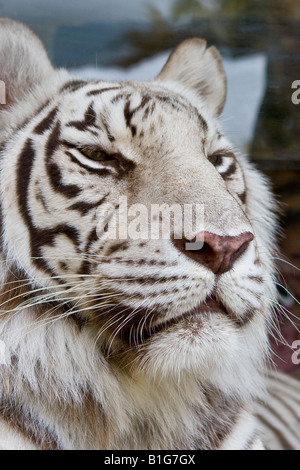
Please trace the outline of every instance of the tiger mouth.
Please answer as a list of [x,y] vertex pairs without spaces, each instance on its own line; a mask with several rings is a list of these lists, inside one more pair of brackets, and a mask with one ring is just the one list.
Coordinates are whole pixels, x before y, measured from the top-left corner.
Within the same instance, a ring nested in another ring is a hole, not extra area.
[[[106,322],[109,322],[111,317],[115,319],[111,332],[119,337],[124,344],[132,346],[139,346],[156,335],[161,332],[167,332],[177,325],[182,326],[187,328],[193,324],[197,329],[201,330],[201,319],[205,319],[205,316],[209,314],[213,315],[220,314],[232,317],[231,313],[222,302],[217,299],[215,295],[210,295],[202,302],[195,307],[189,310],[175,316],[169,319],[157,319],[157,323],[153,324],[148,311],[143,308],[135,315],[133,315],[133,309],[121,303],[111,308],[109,317],[106,317]],[[147,316],[149,322],[147,325]]]
[[220,313],[229,316],[229,312],[223,303],[214,296],[210,296],[205,299],[205,301],[199,304],[194,308],[168,320],[166,320],[152,327],[150,331],[145,335],[144,339],[149,338],[154,335],[162,331],[167,330],[171,327],[180,323],[184,320],[192,320],[198,315],[211,313],[216,314]]

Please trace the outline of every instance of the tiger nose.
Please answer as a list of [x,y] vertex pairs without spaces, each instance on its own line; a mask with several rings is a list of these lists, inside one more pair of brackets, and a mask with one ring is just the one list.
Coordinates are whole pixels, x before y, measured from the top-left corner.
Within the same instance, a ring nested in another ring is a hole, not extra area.
[[215,274],[222,274],[230,270],[237,259],[243,254],[254,237],[251,232],[244,232],[235,236],[222,236],[206,231],[197,234],[192,241],[188,242],[187,240],[174,240],[174,244],[186,255],[209,269]]

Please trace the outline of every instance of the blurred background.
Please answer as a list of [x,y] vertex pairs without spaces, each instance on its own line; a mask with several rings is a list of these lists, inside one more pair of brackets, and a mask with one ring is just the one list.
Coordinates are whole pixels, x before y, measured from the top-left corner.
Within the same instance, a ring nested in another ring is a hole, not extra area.
[[274,359],[280,368],[293,371],[297,369],[297,365],[291,362],[292,342],[300,337],[300,310],[299,306],[300,290],[300,106],[292,103],[292,83],[300,78],[300,2],[293,0],[200,0],[53,0],[0,0],[0,15],[24,22],[41,38],[54,65],[58,67],[65,67],[84,77],[103,79],[126,79],[149,80],[158,74],[173,47],[186,38],[194,36],[205,38],[209,45],[215,44],[222,54],[228,79],[228,99],[221,119],[224,127],[232,141],[269,177],[280,205],[280,216],[282,229],[281,244],[281,253],[278,257],[278,300],[282,307],[276,306],[280,328],[279,340],[274,340]]

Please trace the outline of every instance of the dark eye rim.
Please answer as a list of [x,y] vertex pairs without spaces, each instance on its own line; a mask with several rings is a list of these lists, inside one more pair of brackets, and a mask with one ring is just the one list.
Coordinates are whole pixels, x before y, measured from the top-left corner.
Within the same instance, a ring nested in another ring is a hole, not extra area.
[[235,159],[235,156],[233,152],[226,150],[220,150],[218,151],[213,153],[207,156],[208,161],[214,165],[214,166],[218,166],[222,165],[223,161],[223,158],[228,157],[234,159]]
[[222,164],[223,156],[223,154],[212,154],[207,157],[208,161],[214,165],[214,166],[218,166]]
[[[101,149],[90,147],[80,147],[76,149],[78,149],[84,157],[96,162],[105,162],[118,161],[117,155],[115,154],[109,154],[103,150]],[[93,152],[101,154],[105,157],[102,159],[93,158],[93,156],[88,154],[90,151],[91,155]]]
[[[79,145],[73,144],[64,140],[63,142],[61,143],[69,148],[76,150],[81,153],[84,157],[92,161],[98,162],[96,161],[102,162],[115,160],[118,161],[117,154],[110,154],[108,153],[103,149],[102,148],[90,145],[81,146]],[[97,160],[86,154],[87,151],[94,152],[99,152],[105,155],[105,159],[101,160]]]
[[[66,141],[62,141],[61,143],[70,149],[74,150],[79,152],[83,157],[92,162],[98,163],[102,163],[104,166],[116,169],[123,172],[127,172],[135,168],[136,163],[124,156],[123,154],[115,152],[113,153],[109,153],[102,149],[102,148],[90,145],[80,146],[81,145],[71,143]],[[88,157],[88,156],[83,153],[83,149],[88,149],[103,152],[107,158],[98,161]]]

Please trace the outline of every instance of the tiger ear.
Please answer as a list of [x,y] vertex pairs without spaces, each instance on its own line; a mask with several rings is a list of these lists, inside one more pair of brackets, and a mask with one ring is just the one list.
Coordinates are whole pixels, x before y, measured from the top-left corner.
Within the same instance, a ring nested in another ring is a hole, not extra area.
[[46,52],[40,40],[23,24],[7,19],[0,19],[0,111],[7,109],[7,105],[13,104],[19,101],[23,98],[37,85],[53,71],[53,69]]
[[215,47],[206,48],[206,41],[198,38],[192,38],[184,41],[176,47],[169,57],[167,62],[158,76],[156,80],[164,82],[177,82],[185,89],[194,91],[205,103],[211,111],[214,116],[219,116],[223,109],[225,103],[227,90],[226,79],[221,56]]

